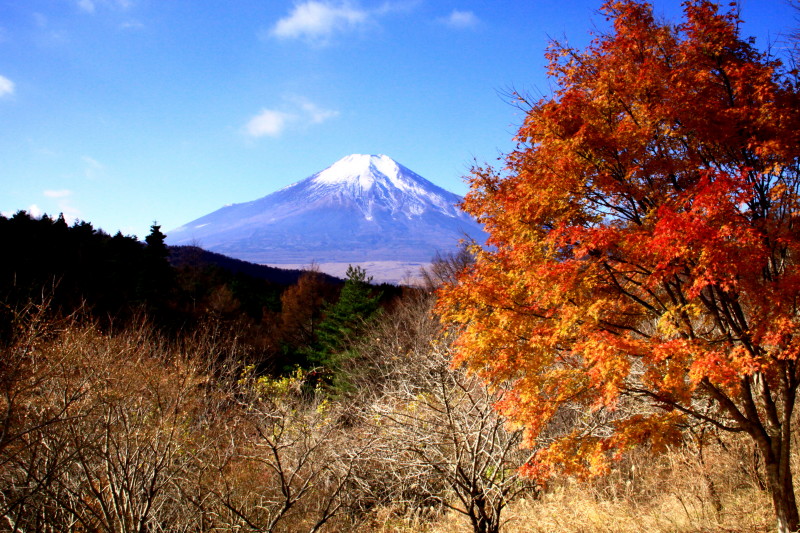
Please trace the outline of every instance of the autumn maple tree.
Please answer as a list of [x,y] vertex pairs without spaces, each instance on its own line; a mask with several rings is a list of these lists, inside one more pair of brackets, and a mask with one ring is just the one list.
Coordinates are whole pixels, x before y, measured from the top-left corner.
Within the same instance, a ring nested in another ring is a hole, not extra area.
[[[610,0],[602,8],[612,26],[582,51],[554,42],[547,52],[554,94],[535,102],[519,97],[527,115],[516,136],[517,149],[506,156],[504,170],[476,166],[463,207],[483,223],[490,236],[487,246],[476,250],[476,261],[441,291],[439,311],[461,327],[457,359],[491,382],[512,384],[499,408],[526,428],[526,443],[541,448],[526,468],[531,475],[554,471],[587,476],[605,472],[612,460],[634,444],[646,443],[656,450],[678,439],[685,424],[699,423],[750,435],[762,455],[780,532],[800,527],[790,465],[791,423],[800,376],[800,167],[800,103],[793,73],[740,36],[735,6],[726,11],[709,1],[694,0],[684,3],[684,20],[676,25],[657,21],[647,2]],[[565,412],[590,413],[603,424],[558,424]],[[640,408],[626,408],[638,398]]]

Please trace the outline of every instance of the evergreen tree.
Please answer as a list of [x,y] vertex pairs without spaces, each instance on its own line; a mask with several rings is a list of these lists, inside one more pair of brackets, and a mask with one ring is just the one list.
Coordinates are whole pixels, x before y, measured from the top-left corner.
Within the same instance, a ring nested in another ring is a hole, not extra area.
[[161,232],[161,226],[154,222],[151,226],[151,232],[145,239],[147,246],[146,251],[146,255],[150,257],[162,260],[166,260],[168,256],[168,250],[165,243],[166,235]]
[[350,341],[364,330],[365,325],[378,313],[381,294],[375,294],[371,285],[372,277],[367,277],[366,271],[362,267],[350,265],[346,272],[347,279],[335,304],[326,306],[323,320],[318,326],[315,345],[311,348],[308,358],[309,363],[320,366],[337,382],[336,376],[342,359],[348,356],[348,348]]
[[169,252],[165,242],[166,235],[162,233],[159,225],[153,222],[150,234],[145,238],[146,246],[144,252],[143,262],[139,287],[139,298],[147,304],[148,311],[156,313],[163,311],[168,296],[175,284],[174,272],[168,261]]

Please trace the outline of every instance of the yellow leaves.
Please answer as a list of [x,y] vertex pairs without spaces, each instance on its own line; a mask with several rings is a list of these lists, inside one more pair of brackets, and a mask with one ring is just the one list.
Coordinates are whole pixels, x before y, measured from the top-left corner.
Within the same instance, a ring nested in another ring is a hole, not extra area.
[[[293,373],[280,377],[275,378],[268,376],[262,376],[258,378],[255,383],[256,389],[263,395],[268,397],[273,396],[285,396],[290,394],[299,392],[306,378],[306,372],[297,366]],[[252,365],[246,367],[246,372],[252,372]]]
[[596,392],[596,396],[591,406],[593,409],[606,408],[614,409],[620,394],[620,387],[631,370],[631,362],[628,353],[619,346],[615,339],[608,332],[600,332],[574,346],[575,352],[581,354],[586,363],[583,369]]
[[675,410],[644,414],[638,414],[612,422],[613,432],[607,435],[593,434],[576,431],[554,441],[536,452],[532,460],[521,468],[522,472],[542,482],[555,475],[571,476],[583,481],[608,474],[614,462],[620,460],[626,452],[636,447],[643,446],[649,447],[653,452],[663,452],[667,447],[679,444],[682,438],[679,427],[685,422],[685,415]]
[[763,343],[768,346],[771,351],[784,349],[795,340],[794,339],[800,329],[800,321],[794,316],[781,316],[777,317],[771,322],[769,330],[763,333]]
[[679,336],[686,336],[691,329],[693,322],[701,317],[702,313],[702,309],[698,302],[694,301],[689,303],[667,307],[658,318],[656,325],[656,331],[661,338],[673,339]]
[[545,472],[551,475],[557,472],[563,475],[574,476],[582,480],[606,474],[610,465],[610,461],[604,441],[600,438],[574,434],[562,439],[541,450],[536,455],[536,462],[539,472]]
[[675,410],[669,410],[646,415],[637,415],[618,421],[615,425],[615,431],[608,448],[616,450],[617,456],[623,451],[637,445],[646,444],[656,451],[664,451],[668,446],[679,444],[682,438],[679,426],[685,422],[685,415]]

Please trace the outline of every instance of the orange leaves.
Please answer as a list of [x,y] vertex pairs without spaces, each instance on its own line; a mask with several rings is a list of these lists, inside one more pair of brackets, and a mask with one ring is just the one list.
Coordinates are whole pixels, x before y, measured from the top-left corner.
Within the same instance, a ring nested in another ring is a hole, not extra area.
[[751,199],[750,186],[742,177],[702,170],[702,177],[691,191],[678,196],[677,200],[659,207],[651,241],[653,257],[656,262],[654,279],[660,281],[683,271],[691,273],[692,281],[687,294],[694,299],[707,286],[716,286],[726,291],[736,291],[741,284],[760,274],[759,269],[764,263],[767,252],[763,245],[765,236],[753,225],[744,208]]
[[[800,358],[800,232],[800,172],[798,168],[800,112],[795,86],[780,77],[780,67],[739,37],[737,17],[704,0],[686,2],[686,21],[677,27],[655,22],[650,5],[634,0],[607,1],[603,9],[615,23],[612,34],[598,36],[584,52],[553,44],[548,52],[549,72],[558,88],[553,95],[532,105],[516,137],[520,148],[507,156],[504,174],[482,168],[475,169],[464,207],[486,224],[490,247],[480,252],[472,269],[442,291],[438,309],[446,320],[461,324],[458,359],[493,382],[510,381],[514,389],[499,406],[506,415],[527,428],[527,443],[545,445],[530,471],[546,471],[545,463],[558,463],[567,471],[602,472],[616,451],[639,441],[659,445],[671,441],[675,424],[684,416],[710,417],[697,406],[717,401],[734,418],[747,400],[740,387],[756,373],[776,383],[780,362]],[[553,433],[553,426],[570,412],[608,416],[602,426]],[[633,409],[632,399],[647,399],[650,407]]]
[[800,322],[796,316],[780,316],[773,321],[770,328],[766,331],[761,339],[765,351],[771,356],[779,360],[796,360],[800,359]]
[[729,364],[730,361],[725,352],[716,350],[707,350],[694,360],[689,371],[688,376],[694,383],[698,383],[704,378],[708,378],[713,384],[724,387],[725,389],[733,391],[736,387],[740,377],[735,368]]
[[621,452],[639,443],[645,443],[655,451],[662,451],[668,446],[680,443],[681,437],[678,426],[685,421],[685,416],[677,411],[671,410],[644,415],[639,414],[620,421],[615,424],[615,433],[609,440],[608,447],[617,451],[617,459]]
[[611,423],[614,431],[608,435],[592,434],[576,431],[556,441],[548,447],[537,451],[531,461],[522,467],[523,473],[538,479],[543,479],[556,473],[573,476],[583,480],[608,474],[614,460],[619,460],[625,452],[636,446],[644,444],[650,447],[654,452],[663,451],[667,446],[679,443],[681,438],[680,432],[677,428],[684,420],[684,415],[675,411],[664,411],[648,414],[640,414]]

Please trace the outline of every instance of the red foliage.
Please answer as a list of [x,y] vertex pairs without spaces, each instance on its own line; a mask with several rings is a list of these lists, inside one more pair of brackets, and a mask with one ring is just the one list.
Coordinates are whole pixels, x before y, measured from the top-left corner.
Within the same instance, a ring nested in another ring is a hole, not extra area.
[[[544,446],[531,470],[542,471],[555,467],[581,475],[604,472],[607,461],[632,444],[646,441],[660,447],[677,436],[675,428],[689,417],[752,435],[774,472],[773,494],[784,500],[783,523],[798,525],[788,464],[790,417],[800,376],[797,365],[800,237],[797,226],[799,210],[800,105],[797,89],[779,64],[740,38],[734,10],[722,14],[710,1],[687,1],[684,22],[676,26],[655,22],[650,5],[633,0],[607,2],[603,9],[614,23],[611,34],[598,36],[584,52],[553,43],[548,52],[550,74],[558,88],[552,96],[533,103],[517,135],[518,149],[507,156],[504,172],[475,167],[464,208],[481,220],[490,234],[489,247],[477,251],[477,262],[441,291],[439,309],[448,320],[461,324],[458,359],[492,382],[512,381],[515,390],[499,407],[527,428],[527,444]],[[583,431],[543,437],[555,418],[568,407],[609,413],[611,432],[592,434]],[[634,414],[619,412],[619,402],[628,397],[648,398],[653,408]]]

